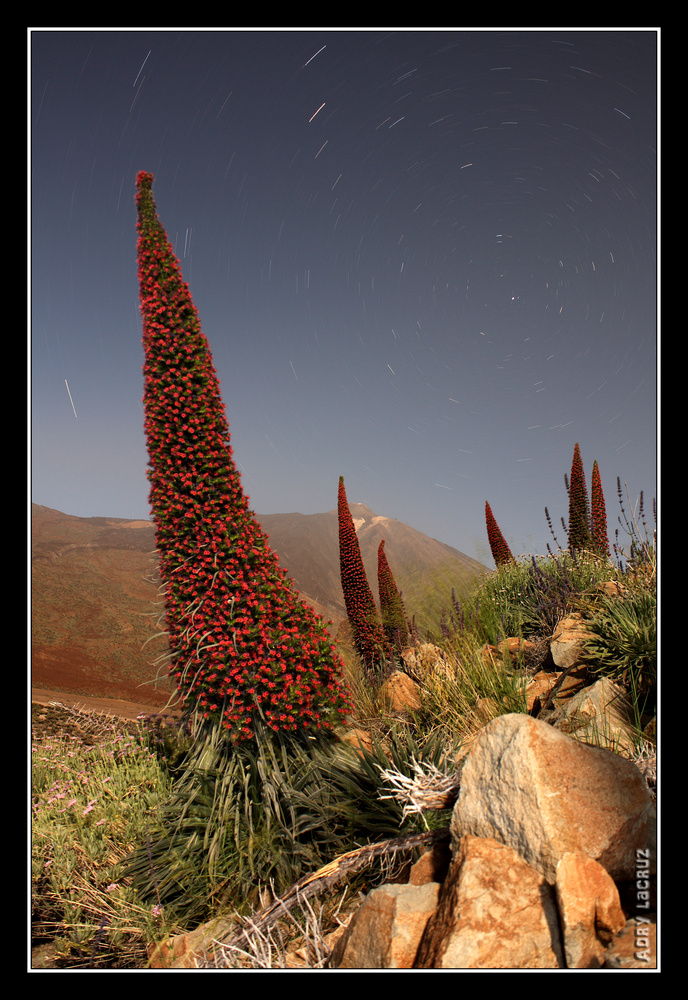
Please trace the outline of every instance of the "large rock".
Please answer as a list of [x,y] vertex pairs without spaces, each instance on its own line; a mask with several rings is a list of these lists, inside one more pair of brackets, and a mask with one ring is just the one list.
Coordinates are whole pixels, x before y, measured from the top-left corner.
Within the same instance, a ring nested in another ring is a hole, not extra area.
[[568,852],[581,852],[599,862],[614,879],[633,878],[636,850],[647,846],[656,817],[655,805],[637,766],[605,749],[584,745],[544,723],[523,714],[507,714],[494,719],[480,732],[462,769],[460,793],[452,814],[451,831],[454,848],[466,834],[494,839],[513,848],[554,885],[558,861]]
[[516,851],[492,839],[467,836],[462,839],[441,890],[437,909],[428,922],[418,952],[415,967],[429,969],[528,969],[565,967],[554,891],[544,877],[522,859]]
[[353,916],[345,934],[338,941],[329,960],[329,967],[344,969],[409,969],[413,967],[419,944],[429,918],[436,908],[440,888],[438,883],[429,882],[422,885],[408,885],[387,884],[370,892]]

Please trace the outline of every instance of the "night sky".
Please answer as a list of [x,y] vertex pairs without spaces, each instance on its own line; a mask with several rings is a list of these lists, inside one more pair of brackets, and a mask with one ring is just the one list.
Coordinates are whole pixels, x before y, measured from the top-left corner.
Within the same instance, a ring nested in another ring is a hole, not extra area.
[[143,418],[142,335],[136,267],[135,179],[139,170],[152,172],[158,215],[174,245],[212,351],[229,420],[233,451],[251,507],[259,514],[333,511],[342,474],[349,499],[406,523],[492,566],[483,514],[487,499],[513,553],[543,553],[551,539],[543,508],[558,522],[569,511],[564,481],[578,441],[589,487],[594,459],[600,466],[611,532],[618,522],[617,475],[633,499],[657,495],[657,122],[658,36],[656,30],[65,30],[29,31],[31,489],[32,501],[77,516],[150,517]]

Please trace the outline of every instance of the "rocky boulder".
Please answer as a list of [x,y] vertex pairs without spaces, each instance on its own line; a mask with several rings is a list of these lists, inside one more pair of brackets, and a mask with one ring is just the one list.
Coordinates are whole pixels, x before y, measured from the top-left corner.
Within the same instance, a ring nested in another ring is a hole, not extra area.
[[565,853],[557,865],[555,887],[567,968],[581,969],[598,968],[604,964],[607,949],[614,937],[626,927],[626,920],[616,885],[604,868],[588,856],[578,852]]
[[507,714],[494,719],[478,735],[461,773],[461,790],[451,819],[452,844],[458,849],[459,841],[467,834],[494,839],[512,848],[553,884],[559,860],[568,852],[580,852],[600,863],[613,878],[632,878],[637,850],[647,847],[656,818],[655,806],[645,781],[633,762],[604,749],[583,744],[543,722],[521,714]]
[[553,661],[556,667],[562,670],[572,666],[579,661],[582,648],[582,641],[591,636],[585,625],[582,617],[578,612],[563,618],[556,627],[550,641],[550,650]]
[[440,886],[436,881],[420,885],[388,884],[371,891],[357,910],[346,934],[339,939],[330,958],[329,966],[341,969],[409,969],[413,967],[420,942],[428,920],[436,910]]
[[558,730],[576,734],[576,739],[617,751],[632,753],[637,743],[637,732],[634,722],[632,705],[624,689],[608,678],[602,678],[565,699],[559,699],[558,710],[548,721]]
[[[654,855],[655,804],[637,765],[606,750],[584,744],[527,715],[513,714],[493,719],[478,736],[461,771],[459,796],[454,807],[447,846],[437,844],[412,867],[408,885],[385,886],[373,892],[354,913],[329,962],[332,968],[497,969],[655,967],[655,925],[645,909],[628,922],[618,887],[638,886],[637,858]],[[418,883],[437,887],[418,894]],[[648,867],[641,872],[643,885],[648,885]]]
[[489,838],[466,836],[460,842],[440,894],[437,908],[428,921],[414,964],[414,968],[437,969],[532,969],[564,967],[564,956],[554,891],[545,878],[527,863],[514,849]]

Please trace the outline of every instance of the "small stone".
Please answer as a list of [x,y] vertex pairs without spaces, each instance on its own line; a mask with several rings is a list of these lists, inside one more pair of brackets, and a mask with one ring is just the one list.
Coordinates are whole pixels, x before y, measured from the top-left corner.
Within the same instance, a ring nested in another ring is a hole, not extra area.
[[417,711],[421,706],[419,691],[419,685],[407,674],[402,671],[394,671],[380,689],[380,700],[387,701],[392,712],[400,712]]
[[423,853],[417,862],[412,866],[409,876],[409,884],[422,885],[431,882],[441,883],[445,879],[451,860],[451,852],[447,844],[439,843],[434,845]]

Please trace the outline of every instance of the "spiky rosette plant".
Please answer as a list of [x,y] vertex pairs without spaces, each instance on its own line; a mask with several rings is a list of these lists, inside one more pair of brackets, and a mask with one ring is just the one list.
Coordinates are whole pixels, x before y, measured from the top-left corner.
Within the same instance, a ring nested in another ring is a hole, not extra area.
[[577,551],[590,547],[591,543],[590,532],[590,518],[588,497],[579,443],[575,443],[570,479],[569,491],[568,543],[570,551]]
[[503,536],[492,513],[489,503],[486,500],[485,507],[486,528],[492,556],[497,567],[499,567],[515,561],[510,549]]
[[606,512],[606,508],[599,467],[596,459],[593,464],[591,483],[591,531],[594,548],[601,556],[610,557]]
[[327,727],[349,709],[340,679],[341,662],[332,647],[321,619],[301,602],[248,505],[232,455],[229,430],[210,350],[178,261],[156,213],[150,172],[137,175],[138,270],[143,321],[145,430],[149,457],[150,504],[155,524],[171,657],[171,674],[187,710],[194,712],[202,727],[220,727],[234,743],[252,737],[259,722],[278,732]]
[[385,539],[379,543],[378,552],[378,585],[382,623],[389,644],[400,650],[408,644],[409,627],[401,594],[398,589],[387,559],[385,551]]
[[379,669],[391,653],[365,572],[355,528],[347,500],[343,477],[339,476],[338,515],[341,581],[347,616],[352,627],[355,648],[368,671]]

